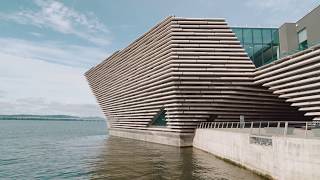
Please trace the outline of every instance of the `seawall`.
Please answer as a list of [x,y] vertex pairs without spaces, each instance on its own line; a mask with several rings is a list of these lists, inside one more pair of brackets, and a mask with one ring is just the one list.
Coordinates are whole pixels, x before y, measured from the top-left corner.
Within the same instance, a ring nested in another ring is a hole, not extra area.
[[240,132],[234,132],[221,129],[197,129],[195,135],[193,142],[194,147],[211,153],[219,157],[227,159],[259,173],[270,176],[275,179],[284,180],[319,179],[320,175],[320,141],[317,139],[313,139],[278,136],[253,136],[248,133]]
[[194,133],[177,133],[164,131],[156,130],[138,130],[132,129],[134,130],[126,129],[116,129],[112,128],[108,130],[110,135],[119,137],[128,138],[144,141],[162,144],[180,147],[191,147],[192,145]]

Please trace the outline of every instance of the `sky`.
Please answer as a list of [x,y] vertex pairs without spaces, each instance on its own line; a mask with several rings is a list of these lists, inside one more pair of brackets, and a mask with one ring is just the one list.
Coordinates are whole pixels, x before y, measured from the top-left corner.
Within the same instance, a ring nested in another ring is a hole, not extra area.
[[11,0],[9,1],[1,1],[0,12],[0,114],[39,114],[43,115],[54,114],[61,114],[81,116],[103,116],[101,111],[92,93],[84,76],[86,71],[106,58],[114,52],[125,47],[166,17],[172,15],[183,17],[225,18],[230,26],[269,27],[278,27],[284,22],[295,22],[320,4],[318,0],[211,0],[113,0],[67,0],[63,1],[29,0]]

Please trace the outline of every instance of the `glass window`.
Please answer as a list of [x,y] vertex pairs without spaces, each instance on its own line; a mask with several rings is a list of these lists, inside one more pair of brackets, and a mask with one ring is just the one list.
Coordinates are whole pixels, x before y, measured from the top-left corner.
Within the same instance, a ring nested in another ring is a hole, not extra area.
[[245,43],[249,43],[247,44],[252,43],[253,43],[252,40],[252,30],[250,29],[243,29],[243,42]]
[[298,42],[301,43],[307,40],[307,31],[305,27],[304,29],[298,32]]
[[273,60],[275,60],[279,58],[279,46],[272,46]]
[[263,63],[263,49],[262,51],[263,46],[261,45],[254,45],[254,56],[253,54],[254,64],[257,66],[255,67],[260,67]]
[[253,46],[251,45],[244,45],[244,47],[249,57],[252,58],[253,54]]
[[253,43],[256,43],[261,44],[262,42],[262,36],[261,29],[253,29]]
[[263,43],[268,44],[272,42],[272,40],[271,29],[263,29],[262,32],[263,39]]
[[234,32],[238,40],[242,43],[243,43],[242,30],[241,28],[233,28],[233,32]]
[[307,49],[308,48],[307,35],[307,31],[305,27],[304,29],[298,32],[298,36],[299,48],[301,50]]
[[274,44],[279,45],[279,33],[278,29],[274,29],[272,32],[273,45]]
[[271,62],[273,60],[273,56],[272,47],[270,44],[265,44],[263,47],[263,64],[265,64]]
[[[250,58],[254,63],[257,67],[259,67],[263,65],[271,62],[274,60],[278,59],[279,55],[279,34],[278,29],[274,28],[245,28],[235,27],[237,28],[232,28],[233,31],[236,35],[241,44],[244,48]],[[305,47],[305,44],[301,44],[301,46]]]
[[300,50],[304,50],[308,48],[308,43],[306,39],[305,41],[304,41],[299,44],[299,48]]
[[151,125],[158,126],[166,126],[166,111],[162,108],[160,111],[155,117],[151,124]]

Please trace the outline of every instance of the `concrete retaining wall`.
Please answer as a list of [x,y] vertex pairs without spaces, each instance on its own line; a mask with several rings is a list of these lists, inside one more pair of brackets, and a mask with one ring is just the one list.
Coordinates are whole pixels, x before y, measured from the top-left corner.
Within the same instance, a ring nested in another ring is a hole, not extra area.
[[120,129],[109,129],[109,134],[113,136],[116,136],[125,138],[129,138],[139,140],[156,143],[168,145],[181,147],[185,147],[192,146],[193,134],[191,133],[178,133],[162,131],[148,130],[140,130]]
[[252,170],[271,176],[276,179],[285,180],[320,179],[320,140],[314,139],[293,138],[287,137],[276,137],[278,136],[269,137],[272,141],[272,145],[269,146],[257,144],[250,142],[250,135],[247,133],[232,132],[228,131],[212,129],[197,129],[194,137],[193,146],[197,148],[208,152],[223,158],[229,159],[246,167]]

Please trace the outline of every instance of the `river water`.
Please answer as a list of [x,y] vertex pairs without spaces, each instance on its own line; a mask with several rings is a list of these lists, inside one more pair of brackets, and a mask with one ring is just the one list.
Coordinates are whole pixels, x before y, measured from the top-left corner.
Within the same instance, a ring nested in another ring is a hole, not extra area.
[[203,151],[192,148],[179,148],[134,140],[114,137],[109,137],[107,133],[105,121],[60,121],[18,120],[0,120],[0,179],[92,179],[147,180],[178,179],[187,180],[191,179],[248,180],[258,180],[260,177],[251,172],[225,162]]

